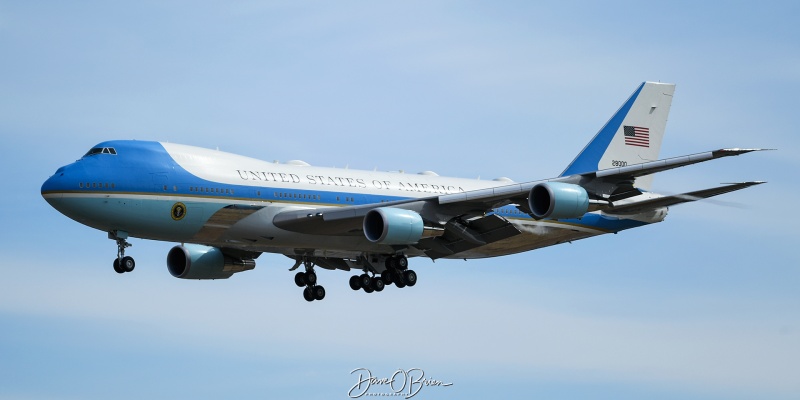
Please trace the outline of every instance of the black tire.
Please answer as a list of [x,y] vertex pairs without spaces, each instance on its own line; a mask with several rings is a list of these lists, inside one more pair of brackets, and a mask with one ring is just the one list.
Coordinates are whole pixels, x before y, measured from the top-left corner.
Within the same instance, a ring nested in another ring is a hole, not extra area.
[[411,287],[415,285],[417,281],[417,277],[416,273],[412,270],[407,270],[403,273],[403,277],[405,282],[408,287]]
[[133,258],[129,256],[126,256],[122,258],[120,268],[125,272],[132,272],[135,268],[135,262]]
[[404,279],[402,272],[396,272],[393,276],[394,281],[394,285],[399,288],[403,288],[407,286]]
[[371,287],[373,286],[365,286],[367,287],[363,287],[363,290],[367,293],[371,293],[375,290]]
[[384,290],[385,286],[385,284],[381,278],[376,278],[372,280],[372,288],[373,288],[375,292],[380,292]]
[[300,272],[296,273],[294,280],[295,284],[299,287],[301,287],[306,286],[305,281],[305,272]]
[[404,256],[400,256],[396,258],[396,264],[398,269],[401,270],[407,270],[409,263],[408,264],[408,259]]
[[394,257],[388,257],[385,261],[385,265],[387,269],[395,269],[397,264],[396,265],[396,261]]
[[360,275],[359,279],[360,281],[360,285],[362,288],[366,288],[371,287],[371,283],[372,279],[367,273]]
[[317,281],[317,277],[314,271],[309,271],[305,273],[305,283],[310,286],[311,286],[315,285]]
[[323,300],[326,294],[325,290],[323,286],[314,286],[311,290],[314,296],[315,300]]
[[385,284],[385,285],[389,285],[392,284],[393,280],[392,278],[392,274],[390,270],[386,270],[381,273],[381,278]]
[[303,291],[303,296],[306,301],[311,302],[315,299],[314,298],[312,291],[310,287],[306,287]]
[[349,280],[349,284],[352,290],[358,290],[361,288],[359,276],[355,275],[353,275]]
[[114,259],[113,265],[114,271],[120,274],[124,273],[125,272],[122,268],[120,264],[120,259],[118,258],[116,259]]

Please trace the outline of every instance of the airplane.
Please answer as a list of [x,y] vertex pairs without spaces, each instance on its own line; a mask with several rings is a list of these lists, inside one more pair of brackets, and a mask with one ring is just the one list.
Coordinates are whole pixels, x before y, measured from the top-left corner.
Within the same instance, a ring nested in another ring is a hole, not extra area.
[[295,282],[308,302],[325,298],[325,289],[317,280],[316,267],[331,270],[356,271],[349,279],[350,288],[372,294],[393,284],[399,289],[417,284],[417,273],[409,267],[409,258],[468,259],[507,255],[663,222],[670,206],[707,198],[765,183],[761,181],[733,183],[676,195],[662,195],[650,191],[654,173],[715,159],[762,150],[729,148],[665,159],[658,159],[675,85],[644,81],[558,177],[518,183],[506,178],[487,180],[444,177],[428,170],[417,174],[314,167],[302,161],[273,163],[225,152],[171,143],[129,140],[106,141],[95,146],[74,163],[61,167],[42,185],[41,194],[52,207],[77,222],[105,232],[118,246],[113,268],[119,274],[134,271],[136,261],[126,253],[129,237],[181,243],[169,250],[166,261],[169,274],[181,279],[226,279],[237,273],[254,269],[256,259],[264,252],[282,254],[294,260]]

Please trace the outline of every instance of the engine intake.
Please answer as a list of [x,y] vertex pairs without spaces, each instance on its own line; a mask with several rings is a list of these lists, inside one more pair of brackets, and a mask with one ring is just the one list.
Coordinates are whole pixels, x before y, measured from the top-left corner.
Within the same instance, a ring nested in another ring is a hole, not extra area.
[[415,244],[423,237],[425,230],[424,224],[420,215],[414,211],[387,207],[388,208],[377,208],[369,211],[365,216],[363,223],[363,229],[366,237],[370,242],[390,245],[404,245]]
[[528,204],[533,216],[539,219],[558,219],[577,218],[581,217],[588,211],[589,203],[588,195],[585,189],[578,185],[556,182],[546,182],[537,184],[531,189],[528,199]]
[[170,274],[177,278],[186,279],[227,279],[235,273],[253,269],[255,265],[255,260],[241,260],[224,255],[219,248],[190,244],[188,245],[179,245],[172,248],[167,255],[167,266]]

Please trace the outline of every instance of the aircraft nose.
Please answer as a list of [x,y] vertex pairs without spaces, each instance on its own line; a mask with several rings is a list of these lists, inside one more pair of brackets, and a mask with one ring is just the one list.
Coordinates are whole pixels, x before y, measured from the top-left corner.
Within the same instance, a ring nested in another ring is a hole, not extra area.
[[43,183],[41,188],[41,192],[43,196],[49,192],[51,192],[60,189],[60,186],[63,186],[63,182],[64,174],[65,167],[62,167],[57,170],[55,174],[50,177]]
[[57,169],[55,173],[42,183],[41,194],[50,204],[54,206],[53,201],[62,198],[64,193],[75,190],[78,184],[77,179],[80,174],[79,174],[75,164],[71,164]]

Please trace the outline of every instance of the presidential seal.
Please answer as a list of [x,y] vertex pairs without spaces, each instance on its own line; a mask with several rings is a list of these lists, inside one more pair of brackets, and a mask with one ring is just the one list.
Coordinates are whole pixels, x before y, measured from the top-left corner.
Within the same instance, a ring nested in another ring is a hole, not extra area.
[[186,214],[186,206],[182,203],[178,202],[173,205],[171,211],[171,216],[173,220],[178,221],[184,218]]

